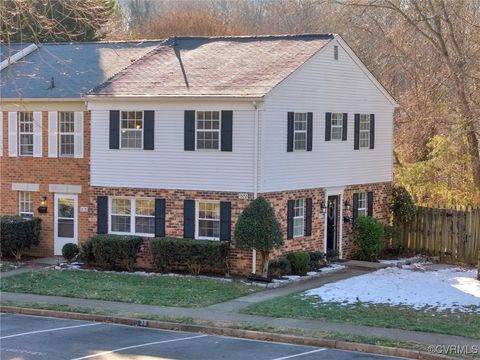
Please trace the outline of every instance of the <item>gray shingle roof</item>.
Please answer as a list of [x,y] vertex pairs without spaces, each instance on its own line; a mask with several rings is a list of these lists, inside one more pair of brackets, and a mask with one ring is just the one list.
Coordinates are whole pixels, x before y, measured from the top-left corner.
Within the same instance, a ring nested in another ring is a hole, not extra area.
[[164,43],[87,94],[87,96],[222,96],[249,97],[262,97],[335,37],[331,34],[312,34],[308,35],[231,37],[208,38],[204,37],[184,37],[170,38]]
[[[130,64],[157,46],[162,41],[130,41],[128,42],[102,42],[80,43],[48,43],[39,45],[39,49],[26,56],[19,61],[8,66],[0,72],[0,98],[4,99],[11,98],[78,98]],[[18,51],[19,44],[13,44],[9,46],[0,44],[0,51],[3,59],[14,51]],[[53,76],[55,87],[50,89]]]

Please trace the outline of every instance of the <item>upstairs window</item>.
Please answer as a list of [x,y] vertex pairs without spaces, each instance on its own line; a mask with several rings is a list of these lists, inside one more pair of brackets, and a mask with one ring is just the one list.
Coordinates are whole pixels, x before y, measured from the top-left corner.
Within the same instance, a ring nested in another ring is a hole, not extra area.
[[33,156],[34,127],[33,112],[18,112],[19,144],[19,154],[22,156]]
[[307,113],[294,113],[294,150],[306,150],[307,142]]
[[359,144],[360,148],[369,148],[370,146],[370,115],[368,114],[360,114],[360,118],[359,139]]
[[331,139],[334,140],[342,140],[343,130],[343,113],[332,113],[331,118]]
[[219,150],[220,140],[220,111],[197,111],[196,128],[196,143],[197,149],[214,150]]
[[293,231],[293,236],[295,237],[304,236],[305,233],[304,228],[305,221],[304,220],[304,199],[296,199],[295,202],[294,206]]
[[143,111],[121,111],[120,142],[120,147],[123,149],[143,149]]
[[75,145],[74,144],[75,131],[74,118],[74,112],[59,112],[59,142],[60,146],[59,149],[59,153],[61,157],[73,157]]
[[23,191],[19,191],[19,215],[23,217],[30,217],[34,215],[33,210],[33,196],[32,192]]
[[216,240],[220,238],[220,202],[205,202],[200,201],[197,206],[198,210],[197,219],[197,237],[201,239],[205,239]]

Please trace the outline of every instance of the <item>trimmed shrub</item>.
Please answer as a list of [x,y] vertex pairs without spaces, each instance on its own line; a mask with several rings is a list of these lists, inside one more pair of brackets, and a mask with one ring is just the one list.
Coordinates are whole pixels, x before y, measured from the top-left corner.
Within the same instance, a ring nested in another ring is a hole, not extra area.
[[390,208],[393,214],[395,224],[396,223],[406,223],[410,222],[413,218],[416,212],[416,208],[412,198],[409,192],[403,187],[399,186],[392,189],[392,198]]
[[150,250],[153,262],[159,271],[164,272],[175,270],[185,266],[192,275],[197,275],[202,271],[208,270],[213,271],[220,271],[224,273],[228,271],[227,257],[230,245],[230,243],[225,241],[214,241],[166,237],[162,238],[156,238],[150,241]]
[[291,266],[290,261],[285,258],[281,258],[281,259],[272,260],[269,262],[269,266],[268,275],[270,277],[279,278],[283,276],[288,275],[291,273]]
[[101,268],[106,270],[118,267],[125,269],[129,271],[133,271],[135,263],[139,253],[143,240],[140,236],[128,236],[120,235],[106,234],[104,235],[97,235],[92,237],[85,242],[82,247],[82,253],[85,259],[91,264],[93,263]]
[[328,262],[335,261],[339,258],[339,251],[336,249],[328,249],[326,253],[326,259]]
[[296,275],[305,276],[307,273],[309,266],[310,261],[310,257],[308,253],[306,252],[294,252],[287,255],[287,258],[290,262],[292,270],[292,274]]
[[0,216],[0,250],[2,255],[14,255],[17,260],[20,260],[24,252],[31,247],[39,244],[39,240],[41,227],[41,219],[36,217],[4,216]]
[[72,243],[66,243],[62,248],[62,256],[69,262],[70,262],[75,259],[79,252],[78,246],[76,244]]
[[318,251],[308,252],[310,259],[309,267],[311,271],[315,271],[319,269],[323,264],[325,260],[325,254],[322,252]]
[[376,219],[371,217],[363,216],[356,219],[354,226],[354,243],[358,246],[358,250],[356,254],[356,259],[367,261],[377,261],[384,244],[384,225]]

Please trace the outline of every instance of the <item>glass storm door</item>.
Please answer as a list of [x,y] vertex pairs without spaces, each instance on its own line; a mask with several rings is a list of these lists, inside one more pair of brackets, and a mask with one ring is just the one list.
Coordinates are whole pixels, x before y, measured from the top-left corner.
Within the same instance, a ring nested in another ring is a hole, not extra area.
[[61,255],[63,246],[68,243],[78,243],[77,230],[77,222],[78,218],[77,209],[77,202],[78,200],[77,195],[65,194],[55,194],[54,219],[54,255]]

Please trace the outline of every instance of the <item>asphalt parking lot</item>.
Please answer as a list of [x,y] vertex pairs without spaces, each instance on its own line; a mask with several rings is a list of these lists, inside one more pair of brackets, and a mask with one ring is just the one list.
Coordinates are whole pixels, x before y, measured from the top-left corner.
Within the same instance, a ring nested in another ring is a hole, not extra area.
[[82,359],[115,360],[201,359],[215,360],[220,359],[235,359],[275,360],[292,359],[309,360],[332,359],[346,360],[353,359],[396,359],[391,357],[289,344],[268,342],[182,332],[151,329],[138,327],[53,318],[7,314],[0,314],[0,359],[5,360],[28,360],[32,359],[53,360],[62,359],[78,360]]

